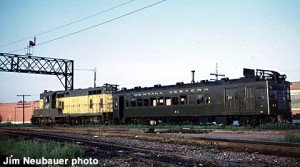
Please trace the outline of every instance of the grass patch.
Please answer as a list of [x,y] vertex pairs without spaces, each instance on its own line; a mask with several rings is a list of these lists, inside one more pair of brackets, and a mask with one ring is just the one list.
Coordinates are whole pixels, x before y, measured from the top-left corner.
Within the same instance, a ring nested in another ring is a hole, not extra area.
[[83,156],[84,152],[78,145],[65,143],[67,144],[61,145],[60,143],[52,141],[48,142],[43,142],[35,140],[25,140],[21,138],[17,139],[12,139],[7,136],[0,136],[0,155],[6,156],[9,155],[14,155],[14,157],[19,157],[42,158],[40,157],[55,159],[71,159]]
[[30,123],[20,124],[14,124],[10,122],[5,122],[7,123],[0,123],[0,127],[29,127],[34,126]]
[[289,130],[296,129],[300,129],[300,125],[294,124],[288,124],[280,123],[276,123],[272,124],[271,123],[267,124],[263,124],[258,127],[258,129],[269,130]]
[[300,143],[300,135],[292,134],[286,134],[284,137],[283,141],[286,142],[291,142]]

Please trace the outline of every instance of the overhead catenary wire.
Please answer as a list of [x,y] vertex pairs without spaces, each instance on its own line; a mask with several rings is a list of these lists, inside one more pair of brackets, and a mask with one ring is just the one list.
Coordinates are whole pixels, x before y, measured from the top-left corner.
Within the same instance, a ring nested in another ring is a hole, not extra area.
[[136,0],[131,0],[129,1],[128,1],[124,3],[120,4],[110,8],[94,14],[80,19],[63,25],[46,31],[33,35],[29,36],[13,42],[5,44],[0,46],[0,48],[3,47],[11,45],[25,40],[31,39],[31,38],[43,35],[56,30],[69,26],[82,21],[93,17],[107,12],[120,7],[128,4]]
[[[100,23],[83,29],[67,34],[50,40],[37,44],[34,46],[38,46],[46,44],[57,40],[71,36],[77,34],[81,32],[86,31],[93,28],[106,24],[111,22],[122,18],[133,14],[146,9],[157,5],[163,2],[167,1],[168,0],[164,0],[157,2],[144,7],[138,9],[128,13],[122,15],[111,19]],[[23,48],[9,52],[7,53],[12,53],[20,51],[24,49],[25,48]]]

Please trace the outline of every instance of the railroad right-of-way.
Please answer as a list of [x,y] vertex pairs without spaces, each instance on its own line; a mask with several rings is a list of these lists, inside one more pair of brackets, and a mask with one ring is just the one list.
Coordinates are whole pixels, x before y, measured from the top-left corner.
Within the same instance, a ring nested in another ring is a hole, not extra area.
[[86,152],[91,156],[98,158],[102,165],[129,165],[150,166],[154,165],[165,166],[299,166],[300,158],[300,144],[293,143],[253,140],[245,140],[229,138],[219,138],[207,135],[207,138],[204,134],[213,134],[212,130],[189,133],[185,132],[173,132],[166,130],[157,131],[156,133],[144,133],[144,131],[135,129],[113,129],[109,128],[105,129],[95,128],[55,128],[1,128],[1,133],[13,136],[21,136],[29,138],[36,138],[44,140],[54,140],[62,142],[67,142],[78,143],[87,150]]

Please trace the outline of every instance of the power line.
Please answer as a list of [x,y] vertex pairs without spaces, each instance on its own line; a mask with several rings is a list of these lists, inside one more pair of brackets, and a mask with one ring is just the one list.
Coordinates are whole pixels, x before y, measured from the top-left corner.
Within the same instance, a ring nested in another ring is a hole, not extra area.
[[[114,18],[100,23],[83,29],[67,34],[50,40],[37,44],[35,45],[37,46],[46,44],[60,39],[68,37],[81,32],[97,27],[111,22],[122,18],[133,14],[146,9],[159,4],[165,1],[167,1],[168,0],[163,0],[152,4],[139,9],[133,11],[120,16]],[[12,53],[23,50],[25,48],[21,48],[23,49],[20,49],[9,52],[7,53]]]
[[31,38],[39,36],[56,30],[66,27],[71,25],[82,21],[90,18],[107,12],[117,8],[123,6],[132,2],[136,0],[131,0],[129,1],[128,1],[124,3],[118,5],[105,10],[89,16],[83,18],[66,24],[49,30],[43,32],[27,37],[24,38],[7,44],[1,45],[0,48],[2,47],[11,45],[25,40],[31,39]]

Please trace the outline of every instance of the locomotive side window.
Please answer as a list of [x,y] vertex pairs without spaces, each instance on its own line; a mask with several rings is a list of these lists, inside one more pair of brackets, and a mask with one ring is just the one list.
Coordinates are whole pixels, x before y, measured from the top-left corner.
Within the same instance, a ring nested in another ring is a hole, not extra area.
[[137,101],[137,106],[142,106],[143,102],[142,98],[138,98]]
[[209,95],[205,94],[199,94],[196,96],[197,104],[209,104],[210,103],[210,99]]
[[157,105],[159,106],[164,105],[164,98],[163,97],[159,97],[157,100]]
[[287,92],[286,96],[287,94],[287,100],[290,100],[290,91],[288,86],[286,89],[286,94]]
[[245,88],[246,90],[245,94],[247,99],[254,99],[255,95],[254,97],[254,90],[256,90],[252,87],[247,87]]
[[225,92],[226,94],[226,98],[227,100],[231,100],[238,99],[238,89],[236,88],[230,88],[225,90],[227,91]]
[[265,99],[266,97],[266,89],[262,88],[257,88],[256,91],[256,98],[259,99]]
[[128,99],[125,99],[125,107],[129,107],[129,103]]
[[103,108],[103,98],[100,98],[100,103],[99,104],[100,108]]
[[197,100],[197,104],[201,104],[204,103],[204,94],[200,94],[196,96]]
[[136,107],[136,100],[135,99],[131,99],[131,103],[130,101],[131,107]]
[[90,109],[94,108],[93,107],[93,102],[91,98],[90,100]]
[[186,95],[182,95],[181,97],[180,95],[180,104],[187,104],[187,96]]
[[171,104],[171,97],[167,97],[166,96],[165,101],[166,106],[170,106]]
[[275,100],[277,100],[277,90],[270,90],[270,99]]
[[174,105],[178,105],[179,103],[179,98],[177,97],[172,97],[172,104]]
[[[114,108],[117,109],[118,109],[118,100],[116,99],[114,99],[115,103],[114,104]],[[101,104],[101,102],[99,103]],[[101,107],[101,105],[99,106]],[[102,107],[103,107],[103,106],[102,105]]]
[[143,105],[145,106],[149,106],[149,102],[150,104],[149,99],[143,99]]
[[152,106],[156,106],[157,104],[156,98],[150,98],[150,105]]
[[210,104],[211,103],[211,99],[209,95],[206,94],[205,97],[205,102],[206,104]]
[[188,95],[188,104],[192,104],[190,105],[196,104],[196,95]]

